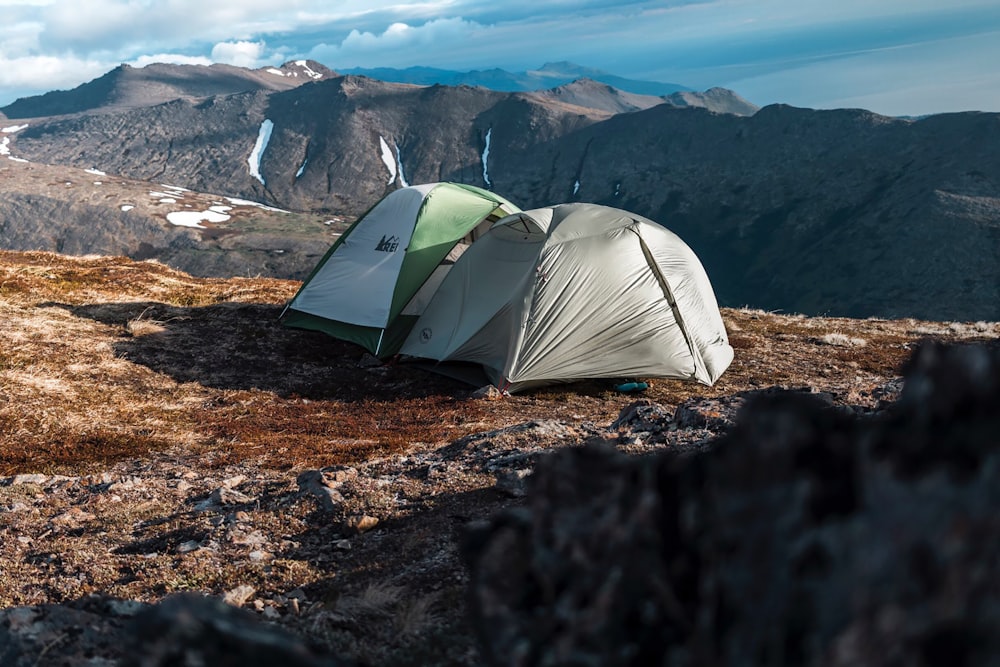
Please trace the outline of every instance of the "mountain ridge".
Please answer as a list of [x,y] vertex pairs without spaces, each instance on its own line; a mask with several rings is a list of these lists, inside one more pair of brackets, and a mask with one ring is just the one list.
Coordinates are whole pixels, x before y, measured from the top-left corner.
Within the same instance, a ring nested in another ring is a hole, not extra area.
[[41,95],[22,98],[0,109],[0,113],[11,119],[68,115],[98,110],[108,110],[154,106],[178,99],[193,100],[216,96],[257,91],[282,91],[313,81],[334,77],[336,73],[316,61],[300,60],[287,62],[279,67],[266,67],[253,70],[225,64],[199,65],[183,65],[156,63],[140,67],[123,64],[95,79],[69,90],[48,92]]
[[662,96],[693,90],[682,84],[632,79],[615,75],[598,69],[581,66],[567,61],[546,63],[538,69],[519,72],[512,72],[499,68],[463,71],[420,66],[400,69],[387,67],[377,68],[350,68],[339,70],[346,74],[358,74],[385,81],[426,85],[438,84],[455,86],[460,85],[480,86],[503,92],[524,92],[553,88],[568,84],[579,79],[589,79],[603,83],[628,93],[643,95]]
[[[637,108],[653,101],[585,80],[547,91],[506,93],[477,87],[391,83],[354,75],[338,75],[277,91],[256,90],[197,99],[177,98],[157,105],[25,120],[24,128],[4,136],[4,149],[20,159],[100,170],[140,180],[175,183],[200,192],[225,193],[293,211],[354,217],[404,183],[452,181],[492,188],[524,208],[586,200],[620,208],[654,219],[680,235],[703,260],[722,303],[810,314],[1000,320],[1000,159],[988,148],[1000,142],[1000,113],[945,114],[914,120],[890,118],[864,110],[813,110],[773,104],[747,116],[667,103]],[[257,164],[248,164],[267,122],[267,143],[257,150]],[[35,224],[24,210],[13,224]]]

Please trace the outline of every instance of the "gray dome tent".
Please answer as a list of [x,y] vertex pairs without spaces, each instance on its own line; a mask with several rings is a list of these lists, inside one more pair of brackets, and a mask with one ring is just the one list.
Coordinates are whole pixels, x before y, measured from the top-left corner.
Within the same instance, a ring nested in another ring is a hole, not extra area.
[[632,213],[599,205],[573,203],[515,213],[498,221],[464,253],[444,280],[400,348],[402,354],[440,361],[463,361],[481,364],[490,380],[506,391],[589,378],[653,377],[687,379],[712,385],[729,365],[734,357],[710,282],[696,255],[680,238],[657,223]]

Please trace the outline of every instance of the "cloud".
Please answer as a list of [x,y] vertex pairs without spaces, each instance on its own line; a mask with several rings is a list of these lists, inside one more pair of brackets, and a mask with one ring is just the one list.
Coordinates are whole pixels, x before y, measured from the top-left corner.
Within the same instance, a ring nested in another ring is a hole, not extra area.
[[189,56],[180,54],[168,53],[160,53],[156,54],[143,55],[127,63],[135,67],[144,67],[151,64],[160,63],[172,64],[195,65],[212,65],[213,59],[202,56]]
[[264,60],[266,44],[262,41],[258,42],[240,41],[236,42],[224,42],[216,44],[212,49],[211,60],[217,62],[241,67],[252,68],[258,67],[269,62]]
[[411,64],[441,64],[450,58],[442,58],[442,54],[451,54],[452,58],[460,62],[470,43],[491,29],[462,18],[447,18],[428,21],[422,25],[412,26],[403,22],[394,22],[380,33],[352,30],[340,44],[321,44],[309,50],[309,57],[325,63],[332,63],[336,66],[404,66],[409,59],[417,57],[422,51],[425,55],[425,61],[412,60]]
[[[51,56],[29,56],[17,58],[0,58],[0,89],[29,90],[38,92],[75,87],[81,83],[81,74],[85,79],[98,77],[108,71],[107,64],[99,61]],[[0,100],[0,104],[5,104],[12,100]],[[44,87],[39,91],[39,81]]]
[[[941,73],[941,83],[989,73],[996,50],[985,44],[987,56],[978,57],[967,38],[1000,29],[1000,9],[995,0],[951,0],[944,9],[939,0],[840,0],[826,3],[791,0],[544,0],[418,0],[410,4],[391,0],[281,0],[55,0],[0,0],[0,106],[23,94],[30,81],[42,91],[79,85],[122,63],[178,62],[196,64],[223,62],[252,68],[299,58],[313,58],[332,68],[424,65],[462,70],[498,67],[513,70],[533,69],[548,61],[568,60],[629,77],[670,81],[698,88],[724,84],[758,103],[789,100],[814,105],[831,98],[802,71],[830,77],[853,70],[860,53],[873,68],[893,48],[907,49],[906,58],[883,70],[893,78],[882,82],[887,91],[901,75],[932,69],[931,50],[908,47],[948,39],[950,71]],[[848,75],[836,99],[877,94]],[[972,83],[963,94],[974,95]]]

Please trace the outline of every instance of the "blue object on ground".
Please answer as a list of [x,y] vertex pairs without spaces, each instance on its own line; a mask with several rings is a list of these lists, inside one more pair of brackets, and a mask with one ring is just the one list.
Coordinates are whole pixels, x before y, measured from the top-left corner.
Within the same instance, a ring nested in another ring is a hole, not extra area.
[[648,388],[648,384],[645,382],[626,382],[615,387],[616,390],[623,393],[628,393],[642,391]]

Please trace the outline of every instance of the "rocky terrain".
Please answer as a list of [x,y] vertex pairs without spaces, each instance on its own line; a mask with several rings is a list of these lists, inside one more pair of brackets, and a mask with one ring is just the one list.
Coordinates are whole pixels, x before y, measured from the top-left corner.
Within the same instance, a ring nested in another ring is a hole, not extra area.
[[685,664],[841,665],[996,664],[997,499],[998,323],[808,317],[729,308],[722,311],[737,358],[715,387],[659,380],[640,396],[617,393],[612,382],[587,382],[502,398],[407,364],[383,366],[349,344],[277,325],[278,314],[299,283],[265,278],[195,278],[151,261],[0,251],[0,663],[7,665],[262,665]]
[[8,250],[45,250],[74,255],[123,255],[138,259],[155,259],[193,274],[203,276],[278,276],[302,280],[350,221],[342,217],[286,211],[234,197],[195,192],[175,185],[127,179],[98,170],[48,165],[13,159],[0,161],[0,244]]
[[[622,91],[589,80],[542,92],[504,92],[466,86],[420,86],[324,72],[319,79],[282,90],[256,84],[236,93],[231,85],[210,96],[196,97],[205,88],[178,87],[175,98],[149,107],[115,105],[125,92],[107,96],[105,106],[91,109],[83,92],[74,114],[12,120],[2,138],[10,154],[37,163],[93,168],[124,177],[250,199],[290,211],[348,218],[358,215],[389,191],[404,184],[448,180],[490,187],[525,209],[568,201],[594,201],[642,214],[677,232],[701,256],[722,304],[822,315],[1000,320],[1000,159],[993,148],[1000,140],[1000,115],[991,113],[946,114],[916,120],[883,117],[863,110],[818,111],[773,105],[757,111],[729,91],[679,92],[674,102]],[[7,224],[32,224],[45,210],[23,207]],[[123,92],[138,72],[118,72]]]

